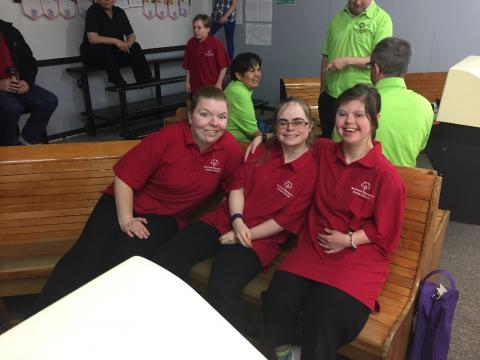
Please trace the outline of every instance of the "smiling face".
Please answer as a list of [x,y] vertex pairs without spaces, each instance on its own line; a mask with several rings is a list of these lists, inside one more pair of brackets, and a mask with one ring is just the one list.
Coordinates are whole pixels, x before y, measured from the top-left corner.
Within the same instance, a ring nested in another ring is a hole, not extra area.
[[350,12],[354,15],[359,15],[364,11],[367,9],[371,2],[371,0],[348,0],[348,7]]
[[202,152],[218,141],[225,131],[227,125],[228,109],[226,101],[207,98],[200,98],[197,105],[193,111],[189,112],[188,117],[191,129],[193,139]]
[[201,20],[198,20],[194,21],[192,26],[193,30],[193,34],[196,39],[201,42],[207,38],[209,33],[210,29],[209,27],[205,27],[203,21]]
[[261,70],[260,65],[256,64],[250,67],[244,74],[239,73],[235,73],[236,78],[241,81],[251,90],[252,90],[258,87],[260,82],[261,76]]
[[288,147],[294,147],[305,146],[310,133],[312,129],[312,124],[309,120],[307,115],[302,107],[297,102],[288,102],[278,113],[276,123],[276,137],[282,146],[283,148]]
[[366,145],[370,146],[372,143],[372,136],[373,130],[372,123],[368,117],[364,103],[359,100],[352,100],[341,104],[340,105],[336,113],[336,117],[335,124],[337,133],[341,137],[345,144],[354,145]]

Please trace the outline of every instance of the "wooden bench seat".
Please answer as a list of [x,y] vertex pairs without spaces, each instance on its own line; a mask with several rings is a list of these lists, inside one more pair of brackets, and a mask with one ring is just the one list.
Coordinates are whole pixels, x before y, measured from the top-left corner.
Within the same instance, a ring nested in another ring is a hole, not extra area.
[[[38,293],[58,260],[75,242],[102,191],[113,179],[112,165],[139,141],[110,141],[94,143],[56,144],[41,146],[0,148],[0,298],[9,296]],[[432,170],[398,168],[406,184],[408,199],[400,247],[393,258],[388,279],[379,300],[382,309],[380,313],[372,314],[365,328],[355,341],[341,349],[341,353],[353,359],[403,359],[406,351],[413,309],[420,279],[430,270],[438,266],[449,216],[449,211],[438,210],[438,196],[442,180]],[[273,272],[273,267],[267,272],[263,273],[249,284],[244,291],[245,299],[249,305],[258,310],[261,304],[261,293],[267,288]],[[210,259],[195,266],[191,272],[192,285],[199,289],[205,289],[210,267]],[[202,210],[211,209],[215,203],[209,202]]]

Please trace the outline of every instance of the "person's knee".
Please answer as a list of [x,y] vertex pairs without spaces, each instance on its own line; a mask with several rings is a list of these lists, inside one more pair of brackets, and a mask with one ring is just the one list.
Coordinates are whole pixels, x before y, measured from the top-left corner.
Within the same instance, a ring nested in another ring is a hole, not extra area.
[[42,99],[42,106],[52,111],[52,112],[57,108],[58,104],[58,97],[54,94],[50,92],[46,92],[45,96]]
[[19,118],[21,114],[22,115],[25,110],[25,108],[20,102],[16,101],[7,101],[0,103],[0,112],[6,115],[10,118],[16,118],[18,121],[18,116]]

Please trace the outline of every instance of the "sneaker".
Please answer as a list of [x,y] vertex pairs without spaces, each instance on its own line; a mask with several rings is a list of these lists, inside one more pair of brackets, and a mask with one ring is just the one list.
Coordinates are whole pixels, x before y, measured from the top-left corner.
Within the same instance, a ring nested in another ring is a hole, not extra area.
[[291,349],[291,356],[290,360],[300,360],[301,358],[301,347],[297,345],[293,345]]

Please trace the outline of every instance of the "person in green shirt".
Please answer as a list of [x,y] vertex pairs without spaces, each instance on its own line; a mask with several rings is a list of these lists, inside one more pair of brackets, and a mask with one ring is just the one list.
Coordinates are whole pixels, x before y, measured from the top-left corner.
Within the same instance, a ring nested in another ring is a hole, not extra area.
[[236,56],[232,62],[230,71],[231,77],[231,81],[223,91],[228,101],[229,109],[229,115],[227,129],[238,141],[249,141],[261,133],[258,127],[255,111],[252,99],[253,90],[258,87],[261,77],[261,68],[262,60],[257,54],[251,53],[241,53]]
[[395,37],[390,37],[384,39],[377,44],[372,53],[370,62],[371,72],[371,79],[381,96],[382,105],[379,125],[375,138],[382,143],[383,154],[395,165],[415,167],[418,155],[426,146],[434,119],[434,115],[431,104],[424,96],[406,88],[404,77],[408,69],[412,53],[411,46],[406,40]]
[[[371,70],[371,81],[376,87],[381,96],[381,115],[375,139],[382,143],[383,153],[394,165],[415,167],[418,155],[426,147],[434,117],[431,103],[421,95],[406,88],[404,77],[407,72],[412,53],[411,47],[408,41],[395,37],[388,37],[379,42],[374,49],[371,56],[371,61],[367,65]],[[341,140],[335,130],[332,137],[336,141]]]
[[347,6],[338,12],[332,19],[325,37],[322,50],[321,81],[320,95],[318,101],[318,105],[323,137],[331,138],[335,118],[334,109],[334,103],[336,99],[342,92],[358,83],[370,83],[369,72],[365,65],[370,61],[370,54],[377,43],[384,38],[392,36],[393,30],[392,20],[388,14],[376,4],[374,0],[348,0]]

